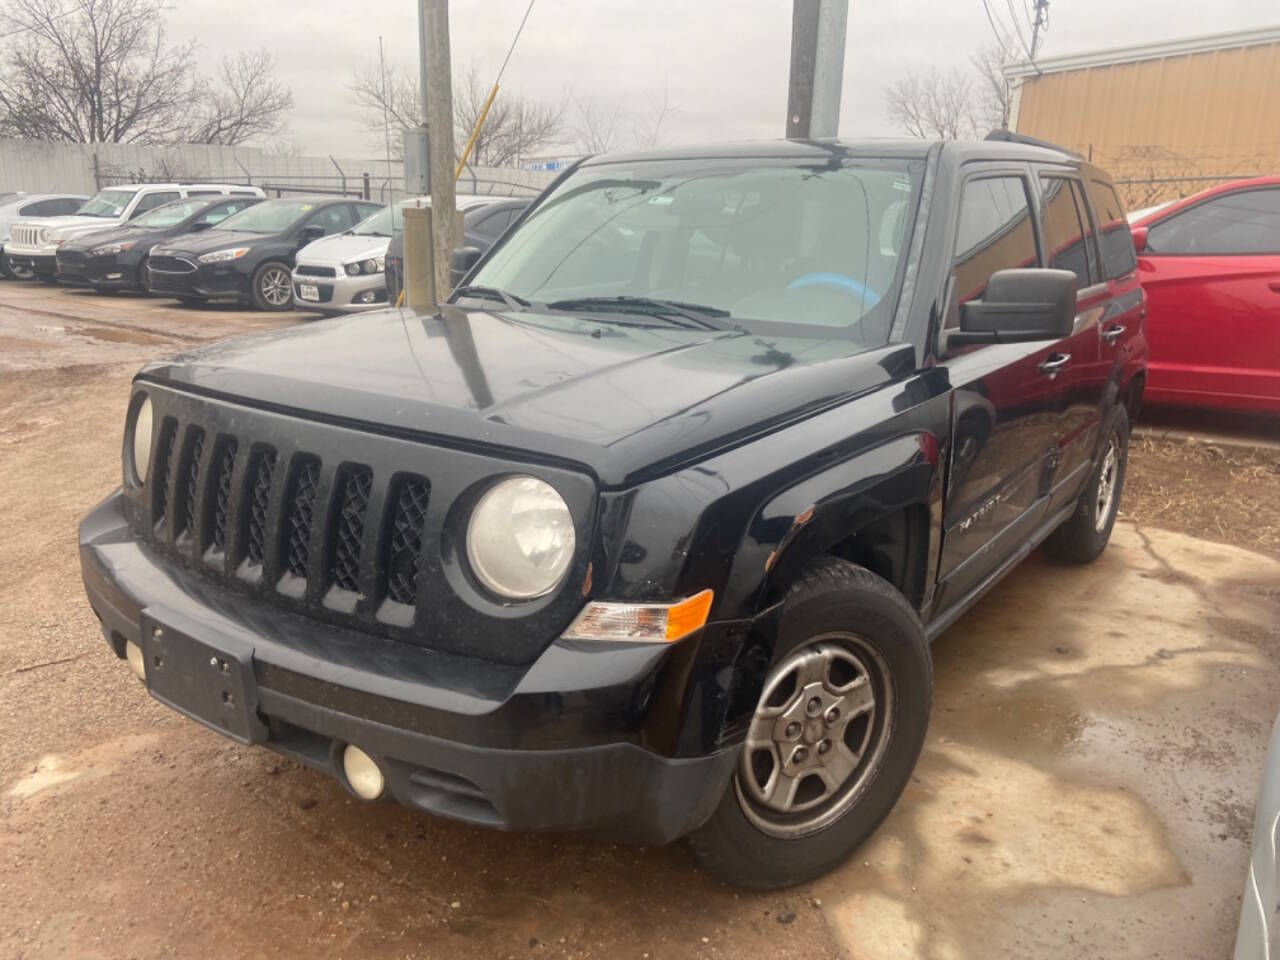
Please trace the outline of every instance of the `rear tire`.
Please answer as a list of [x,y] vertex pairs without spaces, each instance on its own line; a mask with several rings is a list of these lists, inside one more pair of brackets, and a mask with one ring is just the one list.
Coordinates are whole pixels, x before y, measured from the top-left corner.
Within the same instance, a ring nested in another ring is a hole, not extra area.
[[898,590],[868,570],[834,558],[824,558],[811,565],[788,592],[774,662],[749,727],[748,743],[720,802],[708,822],[686,838],[688,848],[705,869],[731,884],[758,889],[780,888],[816,878],[845,860],[883,821],[905,788],[921,750],[929,719],[932,679],[931,657],[922,624]]
[[252,280],[252,297],[254,305],[258,310],[276,312],[294,309],[290,268],[278,261],[267,261],[259,266],[254,272]]
[[1080,564],[1092,562],[1102,553],[1109,541],[1118,512],[1127,464],[1129,421],[1124,404],[1118,404],[1109,421],[1098,462],[1078,500],[1076,509],[1045,541],[1045,550],[1052,558],[1065,562]]

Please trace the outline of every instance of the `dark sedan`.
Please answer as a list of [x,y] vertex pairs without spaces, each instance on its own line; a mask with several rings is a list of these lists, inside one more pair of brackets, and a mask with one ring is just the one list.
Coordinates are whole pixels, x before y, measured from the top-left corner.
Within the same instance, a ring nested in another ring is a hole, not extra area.
[[152,292],[173,296],[185,303],[198,303],[217,298],[232,298],[265,311],[291,310],[293,300],[291,273],[298,249],[323,236],[344,232],[381,208],[369,201],[326,197],[297,198],[268,200],[227,218],[203,232],[184,235],[152,249],[148,264],[148,278]]
[[233,197],[192,197],[161,206],[122,226],[94,233],[65,242],[56,253],[58,278],[74,283],[87,284],[102,292],[120,289],[138,289],[148,291],[147,261],[153,247],[173,237],[209,229],[228,217],[263,201],[260,197],[237,196]]

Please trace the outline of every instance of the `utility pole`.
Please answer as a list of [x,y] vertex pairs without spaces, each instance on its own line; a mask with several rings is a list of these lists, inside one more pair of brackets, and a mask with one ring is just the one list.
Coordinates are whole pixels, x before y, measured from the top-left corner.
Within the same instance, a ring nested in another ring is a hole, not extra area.
[[793,0],[793,15],[791,57],[786,135],[790,139],[811,139],[835,137],[838,133],[849,0]]
[[428,51],[425,92],[429,146],[432,235],[432,253],[436,299],[442,299],[450,289],[449,276],[450,257],[455,244],[456,207],[454,175],[453,97],[452,92],[448,0],[421,0]]
[[1034,7],[1034,16],[1029,54],[1029,60],[1034,61],[1039,49],[1040,36],[1047,27],[1049,0],[1035,0]]

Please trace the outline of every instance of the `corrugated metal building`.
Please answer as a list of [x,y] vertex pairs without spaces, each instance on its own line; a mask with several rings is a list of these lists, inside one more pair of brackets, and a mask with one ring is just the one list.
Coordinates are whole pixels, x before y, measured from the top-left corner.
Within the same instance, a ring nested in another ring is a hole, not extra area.
[[1225,179],[1280,172],[1280,26],[1053,58],[1011,65],[1003,71],[1011,86],[1011,130],[1056,142],[1090,157],[1118,179],[1130,210],[1188,194]]

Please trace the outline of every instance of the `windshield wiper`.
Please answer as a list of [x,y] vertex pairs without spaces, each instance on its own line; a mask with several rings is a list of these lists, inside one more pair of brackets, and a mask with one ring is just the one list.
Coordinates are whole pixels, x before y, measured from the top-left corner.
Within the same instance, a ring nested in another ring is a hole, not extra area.
[[514,311],[522,311],[527,309],[530,305],[529,301],[501,289],[482,285],[468,285],[457,288],[454,292],[454,296],[465,296],[484,299],[499,299],[510,309]]
[[[716,330],[729,330],[737,328],[737,324],[721,322],[732,316],[729,311],[705,305],[641,296],[620,295],[589,297],[560,300],[547,304],[549,309],[570,311],[585,310],[599,310],[636,313],[669,320],[673,317],[679,317],[705,329]],[[678,324],[687,328],[689,324]]]

